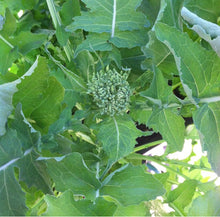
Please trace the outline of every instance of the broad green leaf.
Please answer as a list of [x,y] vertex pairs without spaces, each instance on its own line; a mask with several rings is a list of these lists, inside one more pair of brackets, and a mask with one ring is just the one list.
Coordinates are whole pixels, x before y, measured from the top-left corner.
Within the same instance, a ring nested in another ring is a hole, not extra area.
[[193,118],[196,127],[200,133],[201,140],[203,144],[203,149],[207,151],[208,153],[208,158],[211,165],[215,172],[217,172],[220,176],[220,157],[219,159],[220,151],[220,102],[214,102],[212,103],[200,105],[202,106],[194,113]]
[[185,130],[184,119],[180,116],[174,113],[176,112],[171,110],[171,108],[167,109],[155,109],[152,114],[148,121],[147,125],[152,128],[154,129],[154,131],[160,132],[160,133],[165,141],[166,140],[168,144],[168,147],[167,151],[170,153],[177,151],[181,151],[184,143],[184,136]]
[[184,2],[184,6],[188,8],[188,9],[204,19],[215,23],[217,20],[219,16],[220,12],[220,4],[219,0],[185,0]]
[[33,74],[30,76],[25,78],[21,83],[17,85],[18,91],[14,94],[13,99],[13,104],[17,106],[17,103],[21,102],[23,111],[26,118],[30,118],[32,121],[34,127],[44,133],[48,131],[49,126],[57,120],[62,110],[62,106],[61,103],[63,99],[64,95],[64,89],[58,81],[54,77],[50,77],[46,59],[42,58],[39,58],[37,66],[34,70]]
[[117,116],[109,118],[105,120],[101,123],[99,127],[97,136],[98,140],[102,143],[104,151],[105,151],[109,158],[109,161],[112,162],[116,161],[121,158],[131,153],[136,143],[136,139],[140,134],[140,133],[137,129],[133,121],[129,119],[126,115],[122,116]]
[[56,197],[47,195],[45,198],[48,207],[46,213],[43,215],[50,216],[112,216],[115,211],[116,207],[115,203],[105,201],[103,198],[97,198],[95,202],[92,202],[88,200],[83,200],[75,201],[73,195],[73,193],[69,190],[65,191],[62,195],[57,198]]
[[21,141],[19,139],[15,130],[9,129],[8,129],[5,135],[1,137],[0,138],[0,171],[3,170],[3,166],[4,168],[6,167],[12,163],[19,158],[23,156],[22,147]]
[[183,211],[184,208],[191,203],[193,197],[195,193],[196,188],[198,184],[198,181],[194,180],[187,180],[182,183],[175,189],[172,191],[171,191],[168,193],[166,202],[174,204],[177,208]]
[[138,205],[134,205],[126,206],[118,205],[117,208],[116,213],[115,211],[114,216],[150,216],[150,213],[145,204],[146,203],[141,203]]
[[6,169],[0,170],[0,187],[1,185],[0,192],[0,216],[24,216],[26,211],[25,200],[25,195],[16,179],[15,178],[14,173],[14,169],[11,165],[10,167]]
[[208,192],[204,195],[199,197],[194,200],[191,207],[189,211],[189,216],[219,216],[220,214],[220,208],[219,204],[220,198],[220,187],[216,187],[216,189],[214,189]]
[[94,200],[95,198],[96,192],[100,185],[99,181],[96,178],[96,174],[89,169],[86,165],[80,153],[73,153],[72,154],[65,156],[64,159],[60,160],[55,159],[51,159],[47,161],[48,165],[48,171],[52,178],[55,183],[56,189],[56,190],[64,192],[67,188],[72,190],[74,194],[85,195],[86,198]]
[[158,39],[168,46],[174,56],[176,61],[177,67],[179,71],[182,84],[187,95],[194,103],[200,98],[204,97],[217,96],[219,95],[220,77],[218,72],[220,65],[220,60],[218,56],[212,51],[208,51],[203,48],[198,44],[193,42],[185,33],[182,33],[176,29],[165,24],[158,23],[155,28]]
[[131,1],[123,0],[119,1],[113,0],[109,3],[107,0],[99,1],[101,0],[96,0],[92,2],[87,0],[83,0],[87,7],[92,9],[87,12],[82,11],[81,16],[75,17],[74,22],[67,27],[67,30],[73,32],[78,29],[83,29],[90,32],[99,33],[105,33],[106,40],[103,40],[103,34],[96,34],[98,38],[88,38],[77,50],[87,49],[88,45],[95,41],[96,44],[101,42],[101,44],[95,45],[94,51],[97,46],[97,50],[104,49],[109,50],[111,46],[108,42],[112,42],[115,46],[120,47],[126,47],[130,48],[143,45],[147,42],[146,32],[147,31],[143,28],[148,26],[148,22],[144,14],[139,11],[136,11],[137,7],[141,4],[141,0],[135,0]]
[[145,168],[141,166],[137,166],[127,165],[124,169],[120,169],[120,170],[115,172],[112,177],[107,180],[104,186],[100,190],[100,195],[106,196],[110,196],[124,206],[142,203],[140,202],[145,201],[156,199],[155,198],[160,195],[163,195],[165,192],[161,183],[155,179],[152,175],[145,172]]
[[16,85],[20,83],[22,78],[23,78],[26,76],[30,76],[33,72],[37,66],[38,62],[38,58],[31,67],[21,78],[9,83],[7,83],[0,85],[0,105],[1,103],[0,110],[0,136],[4,134],[6,132],[5,129],[5,125],[7,121],[8,116],[10,115],[13,109],[12,100],[13,95],[17,90]]
[[21,158],[16,164],[20,169],[19,174],[19,181],[24,181],[27,185],[29,188],[33,186],[37,187],[37,189],[41,189],[44,193],[51,193],[51,188],[52,184],[49,176],[47,172],[46,171],[46,166],[44,162],[36,160],[38,156],[36,153],[32,152],[27,155]]
[[[81,16],[74,18],[74,22],[68,27],[73,31],[79,29],[83,29],[87,31],[101,33],[105,32],[112,33],[115,29],[121,31],[132,30],[136,30],[143,27],[147,21],[144,15],[140,12],[135,11],[140,4],[142,0],[135,0],[129,1],[125,0],[117,1],[112,1],[110,2],[106,0],[96,0],[92,1],[88,0],[83,0],[87,7],[91,9],[89,12],[81,12]],[[115,18],[115,24],[114,20]]]

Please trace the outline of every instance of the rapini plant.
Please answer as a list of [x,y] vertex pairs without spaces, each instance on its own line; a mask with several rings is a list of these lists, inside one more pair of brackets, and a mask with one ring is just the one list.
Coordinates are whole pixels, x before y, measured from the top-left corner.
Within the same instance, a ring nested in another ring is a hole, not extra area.
[[[0,216],[168,216],[212,216],[219,215],[220,188],[218,183],[220,172],[220,31],[219,23],[220,9],[220,0],[48,0],[0,0]],[[204,152],[198,157],[196,151],[200,147]],[[183,150],[187,150],[187,155],[183,160]],[[175,159],[179,155],[182,159]],[[155,151],[160,149],[161,154]]]

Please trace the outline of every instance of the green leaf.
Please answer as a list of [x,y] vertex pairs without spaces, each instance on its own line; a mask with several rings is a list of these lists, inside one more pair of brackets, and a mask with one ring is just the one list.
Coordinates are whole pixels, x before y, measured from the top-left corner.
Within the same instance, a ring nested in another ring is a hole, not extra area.
[[220,187],[216,187],[216,189],[214,189],[208,192],[204,195],[199,197],[194,200],[191,207],[189,211],[189,216],[219,216],[220,214],[220,208],[219,204],[220,198]]
[[203,149],[208,151],[208,158],[211,165],[215,172],[219,175],[220,175],[220,161],[219,157],[220,153],[220,102],[214,102],[212,103],[200,105],[202,106],[197,110],[195,112],[193,115],[193,119],[196,127],[200,133],[201,140],[203,145]]
[[64,89],[58,81],[54,77],[50,77],[46,59],[40,57],[37,62],[37,66],[34,70],[33,74],[30,76],[25,78],[21,83],[17,85],[18,91],[14,94],[13,99],[13,104],[17,106],[17,103],[21,102],[23,111],[26,118],[30,118],[33,122],[32,126],[43,133],[47,133],[49,126],[57,120],[62,110],[62,106],[61,103],[63,99],[64,95]]
[[[121,31],[132,30],[136,30],[143,27],[147,21],[144,15],[140,12],[135,11],[140,4],[142,0],[135,0],[129,1],[125,0],[117,1],[115,7],[115,12],[113,8],[114,6],[113,0],[110,3],[106,0],[101,1],[99,0],[90,1],[88,0],[83,0],[87,7],[91,9],[89,12],[82,12],[80,17],[75,17],[73,23],[68,27],[73,31],[79,29],[83,29],[87,31],[95,32],[100,33],[106,32],[111,33],[113,28],[117,29]],[[114,16],[118,17],[117,18],[115,23],[112,27],[112,21]]]
[[24,181],[27,185],[29,188],[33,186],[37,187],[37,189],[41,189],[44,193],[51,193],[51,186],[52,184],[49,176],[46,171],[46,166],[44,162],[36,160],[38,156],[36,153],[32,152],[30,153],[19,160],[16,164],[20,169],[19,174],[19,181]]
[[[187,95],[194,103],[199,98],[204,97],[217,96],[219,95],[220,77],[218,71],[220,64],[220,60],[216,53],[212,51],[208,51],[203,48],[198,44],[193,42],[185,33],[182,33],[176,29],[165,24],[159,23],[155,27],[157,38],[167,45],[173,54],[176,61],[177,67],[179,71],[182,84]],[[191,52],[193,49],[193,53]]]
[[140,135],[140,131],[138,131],[133,121],[129,119],[126,115],[122,116],[117,116],[110,118],[107,119],[102,122],[99,127],[97,136],[98,140],[102,143],[103,147],[104,150],[109,157],[109,161],[113,162],[131,153],[136,143],[136,138]]
[[177,151],[181,151],[184,143],[184,139],[185,127],[183,118],[175,113],[175,111],[172,111],[172,107],[168,109],[155,109],[152,114],[148,121],[147,125],[152,128],[154,129],[154,131],[160,132],[160,133],[165,141],[166,140],[168,144],[168,147],[167,151],[170,153]]
[[14,169],[11,165],[10,167],[6,169],[0,170],[0,187],[1,185],[0,192],[0,216],[24,216],[27,208],[26,209],[25,202],[25,195],[16,179],[15,178],[14,173]]
[[72,154],[65,156],[62,160],[58,159],[50,159],[46,162],[48,162],[48,170],[54,182],[55,182],[56,190],[63,192],[67,189],[71,189],[75,195],[76,194],[85,195],[86,198],[94,200],[95,199],[96,191],[100,186],[99,182],[96,178],[96,174],[89,169],[86,165],[80,153],[73,153]]
[[88,200],[83,200],[75,201],[73,195],[73,193],[69,190],[63,193],[60,197],[56,198],[57,197],[46,195],[45,200],[47,203],[48,208],[45,214],[43,215],[50,216],[112,216],[115,211],[116,207],[114,203],[106,201],[102,198],[97,198],[95,202],[92,202]]
[[168,193],[166,202],[171,203],[176,207],[181,210],[183,211],[184,208],[191,203],[193,197],[195,193],[196,188],[198,184],[198,181],[194,180],[187,180],[182,183],[175,189],[172,191],[171,191]]
[[[77,50],[87,49],[89,45],[94,41],[96,45],[94,50],[109,50],[112,45],[108,43],[111,42],[116,46],[119,47],[125,47],[130,48],[143,45],[147,42],[146,31],[144,27],[148,26],[148,22],[144,14],[139,11],[135,11],[140,4],[141,0],[126,1],[126,0],[117,1],[113,1],[110,3],[106,0],[102,1],[96,0],[92,2],[87,0],[83,0],[87,7],[91,9],[90,11],[86,12],[82,12],[80,16],[74,18],[74,22],[67,27],[67,30],[73,32],[78,29],[83,29],[92,33],[104,33],[102,34],[96,34],[92,36],[87,37],[87,39]],[[95,35],[97,36],[95,39]]]
[[146,168],[142,166],[137,166],[128,165],[123,168],[118,170],[120,171],[115,171],[113,175],[111,173],[109,177],[106,178],[104,186],[100,190],[100,195],[105,196],[109,196],[124,206],[142,203],[140,202],[145,201],[156,199],[155,198],[160,195],[163,195],[165,192],[161,183],[154,178],[151,174],[147,174],[145,171]]

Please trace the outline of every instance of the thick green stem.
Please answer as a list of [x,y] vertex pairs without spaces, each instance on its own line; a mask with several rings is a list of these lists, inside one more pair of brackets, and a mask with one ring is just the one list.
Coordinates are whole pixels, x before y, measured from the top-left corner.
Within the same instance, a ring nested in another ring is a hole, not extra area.
[[133,152],[134,153],[141,150],[154,146],[162,143],[166,141],[163,140],[160,140],[156,141],[146,144],[140,146],[135,148]]
[[213,172],[213,170],[209,168],[205,167],[201,167],[197,165],[194,165],[186,163],[181,161],[169,159],[164,159],[164,162],[166,162],[170,164],[177,165],[185,167],[189,167],[195,169],[203,170],[204,171]]
[[[58,12],[57,12],[55,7],[54,2],[53,0],[46,0],[52,19],[55,29],[56,29],[62,25],[61,19]],[[70,44],[69,40],[68,40],[66,45],[64,47],[63,45],[64,53],[65,51],[67,57],[70,62],[74,57],[74,55],[70,46]]]
[[[138,155],[138,159],[146,160],[149,161],[154,162],[164,167],[168,171],[174,172],[176,174],[182,177],[187,180],[191,179],[190,178],[178,171],[172,168],[168,165],[167,165],[163,163],[167,163],[160,160],[155,157],[149,156],[140,155],[139,157]],[[131,156],[127,159],[137,159],[136,157],[132,158],[132,156]]]
[[183,83],[179,82],[178,83],[172,86],[172,90],[174,90],[182,84]]

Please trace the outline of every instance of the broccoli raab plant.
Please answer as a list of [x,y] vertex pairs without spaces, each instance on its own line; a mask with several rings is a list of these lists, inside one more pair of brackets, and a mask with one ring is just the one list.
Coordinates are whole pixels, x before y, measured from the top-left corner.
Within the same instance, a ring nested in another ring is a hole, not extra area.
[[[71,0],[0,0],[0,216],[45,216],[211,216],[220,215],[219,201],[220,195],[217,178],[220,173],[220,29],[219,25],[220,7],[220,0]],[[177,152],[187,149],[187,156],[177,159]],[[198,158],[196,149],[201,144],[203,154]],[[155,150],[163,146],[164,153],[159,155]]]

